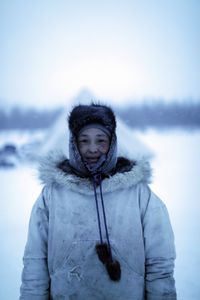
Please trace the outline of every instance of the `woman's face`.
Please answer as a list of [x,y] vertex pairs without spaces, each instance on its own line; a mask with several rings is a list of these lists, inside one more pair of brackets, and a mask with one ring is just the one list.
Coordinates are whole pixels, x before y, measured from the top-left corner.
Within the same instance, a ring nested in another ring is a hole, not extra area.
[[89,128],[82,131],[81,132],[79,136],[78,134],[78,145],[79,151],[83,160],[87,162],[89,164],[95,164],[98,160],[102,154],[107,154],[110,144],[110,140],[107,134],[102,131],[101,129],[95,128]]

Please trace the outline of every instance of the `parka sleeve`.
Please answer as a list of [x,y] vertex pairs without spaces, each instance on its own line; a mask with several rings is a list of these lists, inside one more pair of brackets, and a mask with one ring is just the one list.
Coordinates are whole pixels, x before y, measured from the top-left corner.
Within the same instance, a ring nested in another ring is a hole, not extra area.
[[173,275],[174,269],[174,261],[176,256],[175,251],[174,240],[174,236],[169,217],[166,207],[162,201],[148,188],[149,198],[148,204],[143,220],[144,235],[145,255],[146,256],[145,263],[145,284],[146,300],[176,300],[176,294],[175,283]]
[[45,187],[33,207],[29,223],[28,237],[26,245],[23,259],[24,267],[22,273],[22,282],[20,290],[20,300],[45,300],[49,299],[49,282],[50,282],[48,269],[47,258],[48,229],[48,224],[49,216],[47,203],[45,199],[47,196]]

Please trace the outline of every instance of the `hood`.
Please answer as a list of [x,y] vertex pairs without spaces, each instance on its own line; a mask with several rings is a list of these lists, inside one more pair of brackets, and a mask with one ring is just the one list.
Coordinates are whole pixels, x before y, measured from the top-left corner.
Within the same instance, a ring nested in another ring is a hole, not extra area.
[[[85,178],[79,177],[73,173],[73,169],[72,169],[66,156],[61,153],[57,152],[50,152],[46,157],[40,158],[39,171],[39,178],[43,184],[48,185],[55,185],[65,187],[71,190],[84,194],[94,194],[93,186],[89,178]],[[116,169],[114,173],[107,178],[105,178],[102,182],[103,193],[129,188],[139,183],[151,183],[151,168],[149,162],[144,158],[134,160],[130,160],[124,157],[118,157]]]
[[[92,173],[96,172],[109,175],[114,167],[115,168],[117,160],[117,139],[115,131],[116,131],[116,120],[115,115],[111,108],[105,105],[99,104],[101,103],[96,104],[92,102],[90,105],[82,105],[80,104],[74,107],[71,112],[68,119],[68,123],[70,132],[69,147],[69,158],[70,164],[74,169],[76,174],[81,177],[89,177]],[[94,164],[92,169],[85,164],[82,159],[80,153],[78,149],[78,144],[77,139],[81,130],[88,128],[89,125],[95,128],[101,127],[101,130],[105,132],[109,136],[110,146],[107,154],[101,157],[96,164]]]

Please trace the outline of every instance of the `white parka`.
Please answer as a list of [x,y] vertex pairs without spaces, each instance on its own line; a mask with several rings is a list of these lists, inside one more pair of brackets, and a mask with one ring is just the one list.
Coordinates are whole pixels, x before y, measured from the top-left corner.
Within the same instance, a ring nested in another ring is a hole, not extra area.
[[[41,177],[45,184],[44,188],[33,208],[30,220],[28,238],[24,255],[24,268],[22,273],[21,300],[47,300],[51,299],[82,300],[176,300],[176,294],[173,274],[175,254],[173,234],[167,210],[162,201],[152,192],[148,186],[150,172],[149,164],[142,160],[137,161],[130,171],[116,174],[102,181],[103,194],[110,240],[113,255],[121,264],[121,280],[116,282],[110,279],[103,264],[99,260],[94,247],[99,240],[98,224],[93,187],[89,179],[79,177],[65,172],[58,168],[58,163],[64,158],[59,158],[53,155],[44,160],[41,169]],[[99,188],[96,192],[99,196]]]

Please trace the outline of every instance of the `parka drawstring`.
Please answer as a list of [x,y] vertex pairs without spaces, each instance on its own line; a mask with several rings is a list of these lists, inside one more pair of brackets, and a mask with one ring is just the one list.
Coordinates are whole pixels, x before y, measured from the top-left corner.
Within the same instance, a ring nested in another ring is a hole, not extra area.
[[[96,250],[99,258],[101,262],[105,265],[110,278],[114,281],[116,281],[120,280],[121,274],[121,270],[119,262],[115,260],[113,260],[111,247],[109,237],[107,223],[103,196],[101,180],[101,174],[96,174],[92,176],[93,182],[93,183],[95,199],[97,215],[99,231],[100,240],[100,244],[96,244]],[[105,229],[107,243],[103,242],[101,223],[99,207],[97,193],[96,189],[96,185],[99,185],[100,189],[100,193],[101,203],[103,215],[103,221]]]
[[[95,197],[96,209],[97,213],[98,225],[99,231],[100,241],[102,245],[103,241],[101,227],[100,215],[98,201],[96,187],[96,181],[98,178],[97,176],[99,175],[94,175],[93,179],[92,177],[93,181],[94,193]],[[101,179],[100,180],[101,182]]]

